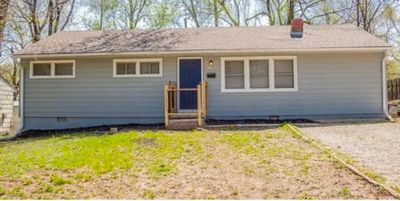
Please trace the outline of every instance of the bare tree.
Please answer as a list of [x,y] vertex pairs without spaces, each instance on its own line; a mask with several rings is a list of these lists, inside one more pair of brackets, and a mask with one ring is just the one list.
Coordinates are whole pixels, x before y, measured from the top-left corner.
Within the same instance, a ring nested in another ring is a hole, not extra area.
[[242,19],[247,19],[248,11],[249,1],[245,0],[218,0],[219,6],[220,6],[225,18],[221,18],[223,20],[232,26],[239,26],[241,25],[241,21],[245,21],[246,22],[247,21]]
[[[73,13],[75,4],[75,0],[49,0],[48,7],[48,35],[53,35],[51,34],[55,33],[60,30],[63,31],[68,24],[69,23]],[[63,10],[69,6],[67,13],[63,17]]]
[[201,25],[199,17],[200,19],[200,17],[198,13],[197,8],[199,7],[198,2],[193,2],[196,0],[181,0],[181,2],[186,11],[188,11],[188,12],[190,15],[195,24],[196,27],[200,27]]
[[214,26],[217,27],[219,26],[219,17],[220,13],[218,7],[218,0],[213,0],[212,2],[213,14],[214,22]]
[[365,31],[372,32],[373,30],[373,24],[377,18],[381,16],[383,14],[384,10],[384,6],[386,2],[389,2],[386,0],[355,0],[356,12],[356,24],[358,27],[362,27]]
[[[110,16],[116,18],[117,27],[124,29],[136,29],[138,25],[146,16],[149,12],[149,6],[151,2],[152,1],[146,0],[118,0],[118,1],[115,7],[113,6],[109,7],[108,11],[105,12],[106,14],[109,10],[111,12],[118,13],[114,16]],[[104,21],[106,21],[107,16],[103,14],[103,20]],[[101,29],[104,29],[104,22],[103,22],[101,26],[102,26]]]
[[1,55],[1,47],[3,39],[5,25],[6,23],[7,13],[9,4],[9,0],[0,0],[0,57]]
[[29,30],[31,36],[32,42],[36,42],[40,40],[47,29],[47,35],[50,35],[60,30],[63,30],[67,26],[71,19],[74,7],[75,0],[50,0],[46,2],[38,0],[11,0],[10,8],[11,8],[13,13],[13,17],[18,18],[22,21],[21,23],[28,24]]
[[[85,16],[83,16],[84,19],[89,21],[89,28],[97,30],[103,30],[109,28],[114,28],[117,22],[116,20],[117,14],[117,8],[119,4],[119,0],[87,0],[83,2],[84,6],[86,4],[90,10],[91,15]],[[122,3],[120,4],[124,6],[124,8],[126,3]],[[129,12],[129,7],[128,9],[128,14]]]

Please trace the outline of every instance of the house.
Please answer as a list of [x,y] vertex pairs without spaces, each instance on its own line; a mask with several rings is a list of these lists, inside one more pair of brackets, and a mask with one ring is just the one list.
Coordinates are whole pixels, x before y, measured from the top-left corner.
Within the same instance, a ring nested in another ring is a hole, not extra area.
[[13,122],[14,116],[13,118],[14,100],[14,95],[15,89],[5,80],[3,76],[0,75],[0,132],[1,134],[13,132],[14,128]]
[[89,31],[60,32],[31,45],[14,55],[20,62],[23,67],[22,89],[23,129],[57,129],[133,123],[140,124],[164,123],[181,118],[195,118],[200,125],[204,119],[266,119],[270,118],[291,119],[309,119],[314,120],[325,119],[384,118],[386,114],[385,52],[391,48],[387,43],[352,25],[305,25],[303,30],[302,24],[299,28],[288,26],[174,29]]

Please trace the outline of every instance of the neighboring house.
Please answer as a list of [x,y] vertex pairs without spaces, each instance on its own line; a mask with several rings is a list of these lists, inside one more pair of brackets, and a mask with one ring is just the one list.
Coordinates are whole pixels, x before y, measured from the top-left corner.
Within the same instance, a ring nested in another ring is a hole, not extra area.
[[[56,129],[132,123],[142,124],[161,123],[169,120],[165,114],[173,113],[170,117],[183,113],[194,116],[198,110],[197,101],[201,101],[202,117],[208,119],[266,119],[270,118],[293,119],[384,118],[386,114],[386,99],[384,57],[385,52],[391,48],[387,43],[352,25],[306,25],[302,39],[291,37],[291,26],[175,29],[91,31],[59,32],[28,47],[14,55],[21,60],[23,68],[22,101],[24,130],[35,129]],[[206,91],[204,85],[200,86],[202,99],[197,98],[197,85],[202,81],[208,85]]]
[[13,132],[14,125],[13,124],[13,120],[14,94],[15,90],[0,74],[0,133],[8,133]]

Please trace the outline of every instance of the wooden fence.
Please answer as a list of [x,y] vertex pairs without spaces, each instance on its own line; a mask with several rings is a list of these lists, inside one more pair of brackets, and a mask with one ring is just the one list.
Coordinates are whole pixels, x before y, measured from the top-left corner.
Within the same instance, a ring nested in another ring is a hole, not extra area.
[[400,78],[398,78],[396,79],[389,80],[387,81],[388,93],[388,99],[389,101],[394,100],[400,100]]

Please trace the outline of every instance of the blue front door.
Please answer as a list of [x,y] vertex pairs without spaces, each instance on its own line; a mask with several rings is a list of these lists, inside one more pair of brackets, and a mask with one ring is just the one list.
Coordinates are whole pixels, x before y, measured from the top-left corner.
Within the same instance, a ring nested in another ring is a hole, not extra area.
[[[179,62],[179,86],[181,89],[194,88],[192,89],[197,88],[197,84],[201,83],[201,59],[180,59]],[[181,91],[179,95],[179,109],[184,110],[189,110],[198,109],[196,108],[197,102],[197,95],[196,91]]]

